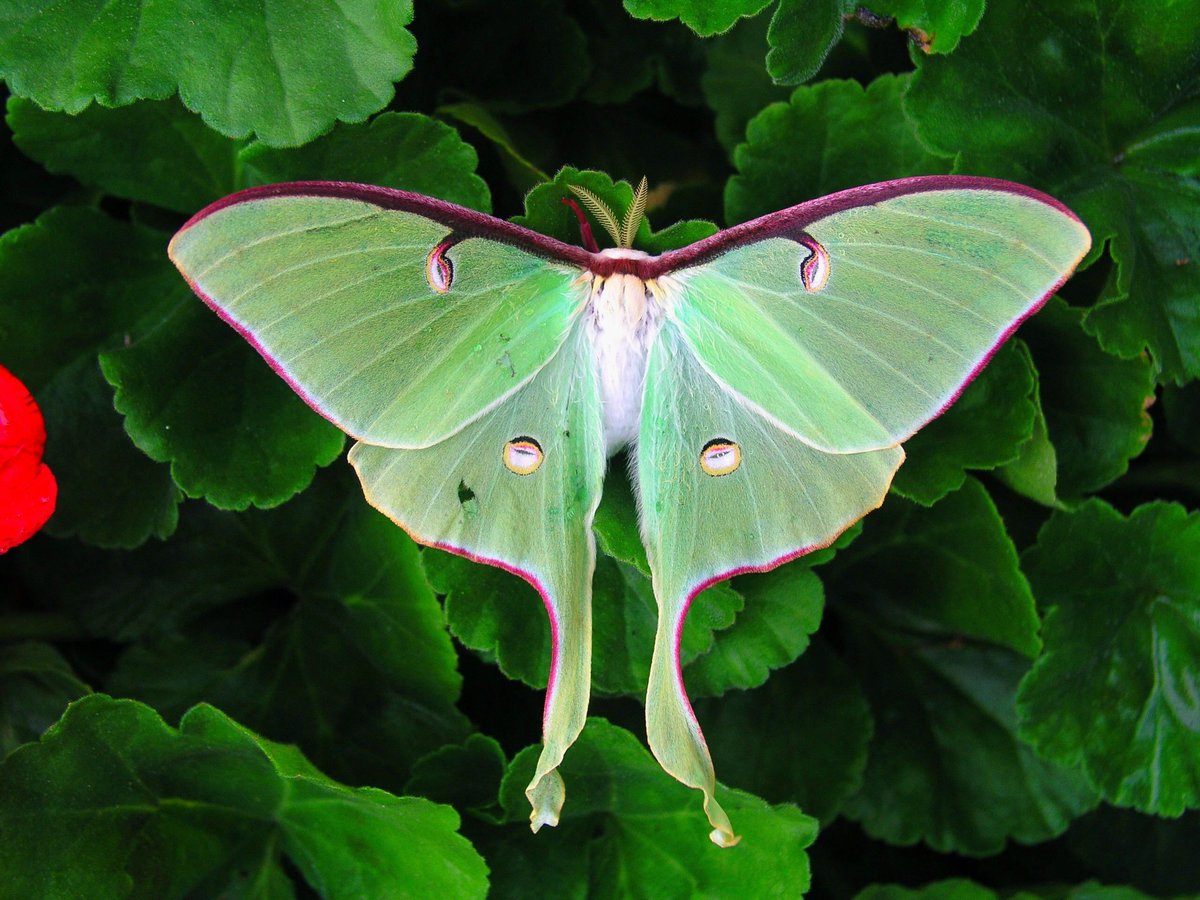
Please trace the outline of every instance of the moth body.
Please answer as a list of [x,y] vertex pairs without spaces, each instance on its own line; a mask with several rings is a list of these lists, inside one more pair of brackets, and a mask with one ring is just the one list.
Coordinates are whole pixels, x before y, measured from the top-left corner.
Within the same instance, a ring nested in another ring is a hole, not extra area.
[[[591,274],[591,291],[586,312],[588,335],[600,382],[606,450],[610,455],[636,438],[641,413],[643,389],[648,353],[661,325],[664,294],[661,286],[654,281],[645,281],[632,274],[617,273],[606,277]],[[644,258],[648,254],[628,249],[611,249],[602,253],[623,258]]]

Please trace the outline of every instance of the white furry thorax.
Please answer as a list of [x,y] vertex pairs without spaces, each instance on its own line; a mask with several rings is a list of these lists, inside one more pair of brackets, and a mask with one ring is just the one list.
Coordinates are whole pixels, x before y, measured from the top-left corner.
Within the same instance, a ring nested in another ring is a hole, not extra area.
[[[633,274],[616,274],[604,277],[588,273],[591,283],[586,312],[588,332],[600,382],[606,445],[606,452],[610,455],[633,440],[638,432],[648,354],[660,327],[665,305],[673,293],[670,275],[645,282]],[[644,252],[622,248],[602,251],[605,256],[632,259],[648,257]]]

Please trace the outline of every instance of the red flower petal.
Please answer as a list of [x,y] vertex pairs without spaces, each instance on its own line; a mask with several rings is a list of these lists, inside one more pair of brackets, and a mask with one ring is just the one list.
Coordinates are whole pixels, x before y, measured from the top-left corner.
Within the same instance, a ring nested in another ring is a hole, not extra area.
[[33,398],[23,384],[4,367],[0,365],[0,554],[28,539],[43,526],[55,509],[57,485],[52,472],[41,462],[45,441],[44,419]]

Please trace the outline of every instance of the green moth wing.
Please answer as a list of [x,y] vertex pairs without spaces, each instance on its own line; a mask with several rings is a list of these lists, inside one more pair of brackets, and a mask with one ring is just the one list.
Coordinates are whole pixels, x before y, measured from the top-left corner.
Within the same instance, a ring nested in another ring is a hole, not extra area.
[[910,179],[842,193],[831,212],[818,201],[785,212],[765,236],[741,244],[680,274],[686,298],[667,311],[705,370],[778,425],[814,447],[835,453],[880,449],[906,440],[921,426],[944,410],[1019,322],[1034,311],[1076,265],[1091,244],[1088,232],[1075,217],[1040,194],[984,179]]
[[714,798],[715,778],[709,754],[685,692],[680,666],[679,649],[684,619],[693,598],[708,585],[741,572],[766,570],[833,541],[847,527],[880,504],[904,455],[900,446],[851,454],[828,454],[803,443],[746,405],[710,376],[674,326],[668,323],[662,330],[648,360],[636,468],[643,534],[660,612],[645,709],[650,746],[664,768],[682,782],[703,791],[715,842],[726,845],[736,841],[730,822]]
[[740,225],[676,251],[653,257],[627,247],[638,217],[626,215],[618,248],[603,252],[567,246],[509,223],[422,196],[360,185],[314,182],[250,189],[207,208],[186,224],[171,244],[172,257],[204,301],[242,333],[315,409],[359,440],[349,455],[369,500],[420,541],[505,569],[534,584],[549,613],[554,644],[543,725],[543,750],[527,792],[534,830],[557,821],[565,790],[556,767],[584,724],[590,683],[592,528],[607,454],[632,438],[640,521],[660,613],[645,708],[650,746],[668,773],[702,791],[714,842],[736,843],[733,827],[715,799],[715,774],[679,670],[679,639],[690,602],[704,587],[741,572],[766,570],[832,541],[843,529],[880,504],[904,455],[899,443],[948,406],[1004,339],[1063,282],[1090,246],[1089,233],[1066,207],[1028,187],[987,179],[951,176],[908,179],[848,190]]
[[[538,247],[499,240],[507,223],[422,197],[362,185],[300,184],[245,191],[204,210],[183,227],[171,242],[170,255],[199,295],[254,344],[275,369],[319,412],[355,438],[391,447],[426,447],[449,435],[528,381],[562,345],[586,298],[578,286],[579,267],[533,252]],[[540,240],[557,251],[556,241]]]
[[543,750],[527,794],[531,802],[533,828],[557,823],[565,788],[556,768],[584,725],[590,688],[591,620],[591,583],[595,560],[595,542],[591,526],[600,495],[605,459],[596,374],[583,327],[578,327],[550,362],[506,401],[440,443],[425,449],[393,449],[358,442],[348,456],[360,476],[367,499],[422,543],[446,549],[508,570],[528,580],[539,591],[549,615],[553,648],[543,723]]

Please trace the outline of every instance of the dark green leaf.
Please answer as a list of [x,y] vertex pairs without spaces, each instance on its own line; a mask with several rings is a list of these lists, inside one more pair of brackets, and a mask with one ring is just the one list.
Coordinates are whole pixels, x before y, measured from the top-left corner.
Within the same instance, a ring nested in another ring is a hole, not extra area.
[[154,460],[171,463],[172,478],[189,496],[206,498],[213,505],[228,509],[276,506],[307,487],[317,467],[330,464],[343,450],[344,434],[313,412],[262,360],[251,347],[192,296],[181,301],[139,339],[99,357],[105,377],[116,390],[114,405],[125,417],[125,428],[136,445]]
[[132,547],[152,536],[164,537],[174,529],[179,496],[166,467],[154,464],[130,443],[112,406],[112,397],[99,372],[97,353],[123,344],[145,330],[162,311],[191,293],[165,257],[166,237],[159,232],[115,221],[95,210],[62,207],[46,213],[35,223],[9,232],[0,239],[0,332],[3,364],[20,377],[38,400],[47,421],[47,460],[59,483],[58,508],[47,529],[51,534],[75,536],[101,546]]
[[1020,688],[1021,733],[1046,757],[1070,765],[1081,764],[1109,802],[1171,817],[1200,804],[1200,704],[1195,687],[1196,660],[1200,657],[1200,516],[1174,504],[1154,503],[1138,507],[1128,519],[1100,501],[1092,499],[1073,513],[1056,512],[1024,558],[1025,569],[1046,612],[1044,631],[1045,651]]
[[412,19],[412,5],[406,1],[382,5],[366,0],[351,0],[332,6],[285,0],[268,8],[248,2],[218,3],[213,0],[168,0],[158,3],[131,0],[115,5],[97,0],[56,7],[9,3],[0,8],[0,76],[6,78],[13,93],[28,97],[46,109],[78,113],[95,101],[104,106],[123,106],[140,99],[166,99],[177,91],[185,104],[220,133],[239,138],[253,132],[272,145],[299,145],[328,129],[336,121],[361,121],[391,101],[394,83],[411,69],[415,42],[405,27]]
[[1063,832],[1072,819],[1094,806],[1097,796],[1080,773],[1041,761],[1018,737],[1015,694],[1029,662],[1008,649],[959,641],[933,642],[870,624],[854,629],[847,661],[861,679],[877,722],[861,790],[846,803],[845,812],[873,836],[903,846],[922,840],[936,850],[982,856],[999,852],[1008,838],[1026,843],[1042,842]]
[[67,661],[49,644],[38,642],[22,642],[0,646],[0,760],[20,744],[36,739],[61,716],[69,702],[90,692],[90,688],[78,678]]
[[795,90],[789,102],[772,104],[751,120],[746,130],[746,143],[738,146],[733,158],[739,173],[728,181],[725,192],[725,213],[727,222],[740,222],[848,187],[900,177],[946,172],[948,162],[927,152],[920,144],[901,107],[901,97],[909,79],[890,75],[877,78],[866,89],[851,81],[828,81]]
[[93,104],[74,116],[48,111],[18,96],[9,99],[7,120],[19,148],[53,172],[70,175],[81,182],[123,198],[156,204],[187,215],[241,186],[238,182],[237,152],[240,144],[212,131],[174,99],[160,102],[147,101],[113,109]]
[[814,76],[835,44],[840,40],[844,27],[844,15],[850,8],[849,0],[782,0],[772,17],[767,36],[770,49],[766,59],[767,70],[777,84],[791,85],[800,84]]
[[460,811],[472,811],[495,823],[499,822],[499,793],[502,779],[508,765],[502,747],[493,739],[483,734],[472,734],[461,744],[449,744],[438,749],[417,761],[412,768],[412,775],[405,787],[405,794],[419,795],[435,801],[452,805]]
[[797,803],[802,810],[828,824],[837,814],[845,798],[859,788],[867,759],[867,747],[873,728],[870,710],[852,672],[824,642],[816,638],[796,662],[773,675],[762,687],[742,693],[729,693],[719,699],[698,701],[695,706],[721,779],[772,801]]
[[922,57],[906,104],[924,140],[945,154],[957,154],[960,171],[1010,177],[1050,191],[1074,208],[1091,228],[1096,256],[1106,240],[1118,269],[1084,323],[1110,353],[1132,358],[1148,345],[1165,380],[1200,375],[1200,328],[1196,325],[1194,299],[1200,291],[1200,267],[1193,258],[1200,239],[1200,182],[1195,178],[1200,152],[1195,140],[1200,104],[1188,100],[1200,70],[1200,11],[1194,1],[1165,6],[1093,0],[1076,0],[1050,5],[1010,0],[993,0],[979,28],[952,55]]
[[928,509],[896,496],[888,497],[882,508],[866,520],[863,536],[821,571],[833,579],[830,596],[851,604],[842,608],[938,641],[960,641],[964,637],[1006,646],[1032,658],[1041,648],[1034,599],[1018,565],[1017,554],[991,499],[977,480],[968,477],[963,485]]
[[725,32],[740,18],[757,14],[769,4],[771,0],[702,0],[624,0],[624,6],[627,12],[636,18],[663,21],[677,18],[703,38]]
[[475,172],[478,160],[475,149],[463,141],[451,126],[419,114],[385,112],[366,124],[343,126],[299,149],[278,150],[260,143],[248,146],[241,155],[250,183],[263,183],[303,180],[339,180],[385,186],[422,193],[485,212],[492,208],[489,187]]
[[[282,508],[266,513],[209,515],[212,536],[241,541],[241,570],[220,571],[227,552],[204,558],[201,535],[185,525],[173,543],[195,538],[175,551],[190,552],[209,565],[208,579],[227,599],[243,595],[249,586],[286,588],[300,600],[269,628],[260,646],[248,646],[245,640],[205,640],[197,629],[135,645],[123,658],[109,688],[149,701],[170,716],[201,700],[218,704],[263,734],[297,743],[323,768],[346,780],[399,787],[418,758],[447,742],[464,738],[468,723],[455,707],[461,681],[440,608],[420,572],[417,549],[402,531],[363,503],[350,476],[336,473]],[[184,603],[198,584],[178,580],[165,595]]]
[[1094,338],[1085,333],[1080,324],[1084,314],[1055,297],[1021,332],[1032,351],[1039,378],[1039,398],[1057,466],[1056,497],[1068,501],[1078,501],[1086,494],[1108,484],[1126,471],[1130,459],[1141,453],[1150,437],[1151,422],[1146,410],[1154,395],[1153,373],[1147,358],[1120,359],[1103,351]]
[[418,798],[399,798],[373,788],[348,789],[321,774],[293,748],[267,742],[210,706],[196,706],[174,730],[143,704],[95,695],[76,702],[41,742],[17,749],[0,768],[0,867],[6,874],[6,889],[17,896],[214,896],[251,891],[248,883],[271,884],[274,897],[291,892],[281,866],[285,855],[313,890],[326,897],[485,896],[487,867],[457,830],[460,820],[452,810]]
[[202,504],[192,503],[184,505],[179,527],[168,541],[149,542],[133,550],[105,551],[65,541],[39,542],[28,545],[29,580],[36,593],[48,604],[71,614],[91,634],[118,642],[176,631],[210,610],[256,592],[267,590],[281,578],[278,567],[250,540],[241,519]]
[[[560,769],[568,788],[560,824],[531,838],[526,824],[512,825],[494,834],[483,848],[493,872],[493,897],[530,897],[544,894],[548,869],[553,875],[554,896],[690,898],[699,896],[798,897],[809,885],[809,869],[804,849],[816,836],[816,822],[789,805],[771,806],[750,794],[718,788],[718,797],[743,839],[735,850],[718,848],[710,842],[699,795],[668,777],[633,735],[600,719],[592,718]],[[529,813],[523,790],[532,773],[538,747],[523,750],[512,762],[502,788],[502,801],[511,821],[525,823]]]

